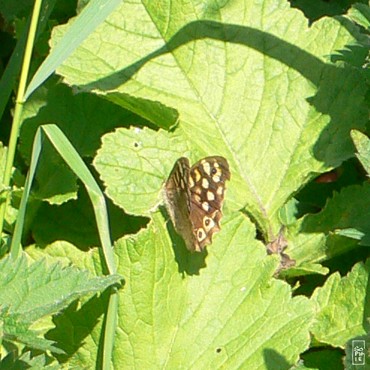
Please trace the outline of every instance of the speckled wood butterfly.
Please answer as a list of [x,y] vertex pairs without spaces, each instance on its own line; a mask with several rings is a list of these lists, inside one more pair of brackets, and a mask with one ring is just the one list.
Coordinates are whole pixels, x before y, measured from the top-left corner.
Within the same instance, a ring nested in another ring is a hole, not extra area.
[[230,179],[230,173],[228,163],[226,159],[220,156],[210,156],[199,161],[190,167],[188,159],[183,157],[177,160],[165,185],[165,200],[168,211],[177,233],[181,235],[190,251],[195,251],[199,252],[203,250],[205,246],[212,243],[212,235],[220,230],[220,221],[222,217],[222,207],[224,198],[225,186],[225,181]]

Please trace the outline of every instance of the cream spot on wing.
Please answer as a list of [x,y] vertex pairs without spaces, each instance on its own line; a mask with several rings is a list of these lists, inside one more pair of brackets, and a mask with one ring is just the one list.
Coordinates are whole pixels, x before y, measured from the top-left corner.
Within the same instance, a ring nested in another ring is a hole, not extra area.
[[202,163],[203,167],[204,170],[207,175],[210,175],[211,171],[211,167],[209,162],[205,161],[206,162]]
[[174,182],[177,184],[181,183],[180,182],[180,174],[177,172],[175,172],[174,175]]
[[185,169],[183,167],[179,167],[179,172],[178,170],[177,174],[179,177],[180,178],[184,178],[185,176]]
[[213,201],[215,198],[215,196],[213,192],[209,191],[207,191],[207,200],[209,201]]
[[205,216],[203,219],[203,225],[205,229],[207,232],[214,227],[215,223],[212,219],[212,218]]
[[219,186],[218,187],[216,193],[219,195],[223,195],[224,189],[222,185],[221,185]]
[[190,175],[189,180],[189,187],[192,188],[195,184],[193,179]]
[[197,182],[201,179],[201,175],[198,169],[194,169],[195,178],[195,182]]
[[198,186],[196,186],[194,190],[195,193],[199,195],[203,194],[202,193],[202,189]]
[[220,178],[221,180],[220,176],[219,176],[216,174],[212,176],[212,180],[217,183],[220,182]]
[[192,176],[189,176],[189,186],[191,189],[194,185],[195,184]]
[[202,203],[201,200],[200,196],[196,194],[194,195],[194,199],[198,204]]
[[205,178],[203,178],[202,181],[202,186],[204,189],[208,189],[209,187],[209,183],[207,179]]
[[205,231],[201,228],[200,227],[197,231],[197,238],[198,242],[199,242],[203,241],[206,237],[206,235]]
[[204,211],[208,212],[210,208],[210,206],[208,202],[204,201],[203,203],[202,201],[202,207]]

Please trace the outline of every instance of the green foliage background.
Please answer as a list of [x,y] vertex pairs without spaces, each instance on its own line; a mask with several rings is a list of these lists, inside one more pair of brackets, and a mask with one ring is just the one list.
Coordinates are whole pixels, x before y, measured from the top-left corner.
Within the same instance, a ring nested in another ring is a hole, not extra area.
[[[40,124],[55,123],[77,149],[104,190],[108,203],[110,223],[118,272],[126,282],[119,292],[119,309],[112,364],[114,369],[254,369],[325,368],[328,362],[351,369],[351,339],[365,339],[369,349],[369,224],[370,188],[369,184],[368,97],[369,7],[367,2],[354,4],[348,1],[326,2],[271,0],[140,1],[120,2],[106,19],[97,20],[96,1],[53,3],[52,11],[35,47],[32,70],[38,71],[29,86],[33,86],[56,67],[56,72],[29,96],[24,108],[13,180],[12,206],[7,212],[6,233],[12,235],[20,196],[30,160],[34,135]],[[22,242],[29,259],[68,263],[97,275],[102,273],[95,220],[85,190],[49,144],[45,145],[28,207]],[[208,155],[222,155],[229,161],[232,177],[227,187],[222,230],[203,254],[190,254],[174,231],[162,206],[162,187],[177,157],[188,156],[192,163]],[[42,333],[65,353],[52,354],[55,365],[77,368],[95,368],[101,353],[102,326],[108,298],[104,294],[70,304]],[[4,38],[10,41],[3,63],[9,58],[14,42],[25,27],[30,2],[0,1]],[[265,247],[282,233],[289,244],[285,252],[296,261],[296,265],[274,277],[280,258],[267,255]],[[6,148],[10,109],[6,109],[2,119],[1,138]],[[335,169],[333,183],[314,182],[319,175]],[[103,279],[96,288],[85,289],[84,294],[101,291],[110,284]],[[12,306],[8,303],[2,314],[8,316]],[[57,305],[47,315],[61,310]],[[26,345],[37,339],[30,336]]]

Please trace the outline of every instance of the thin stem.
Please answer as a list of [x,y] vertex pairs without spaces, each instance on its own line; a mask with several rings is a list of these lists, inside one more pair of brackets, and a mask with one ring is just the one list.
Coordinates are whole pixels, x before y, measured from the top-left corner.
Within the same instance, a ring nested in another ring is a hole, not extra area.
[[[30,64],[34,42],[41,8],[42,0],[35,0],[33,12],[27,41],[25,53],[23,61],[15,107],[13,122],[10,137],[8,148],[3,181],[3,185],[6,189],[10,186],[10,182],[17,144],[21,122],[21,118],[23,109],[25,88],[27,82]],[[11,193],[9,190],[6,195],[6,200],[0,206],[0,235],[2,235],[6,210],[9,205],[11,197]]]
[[118,293],[115,287],[110,289],[110,294],[106,317],[104,331],[103,353],[102,360],[102,367],[101,365],[102,370],[107,370],[111,369],[112,353],[113,353],[114,341],[117,325],[118,297]]

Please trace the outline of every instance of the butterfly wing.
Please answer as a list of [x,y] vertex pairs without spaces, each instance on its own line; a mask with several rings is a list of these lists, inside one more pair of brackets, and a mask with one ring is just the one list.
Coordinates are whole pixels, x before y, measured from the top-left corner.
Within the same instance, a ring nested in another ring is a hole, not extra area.
[[194,250],[198,251],[202,251],[206,245],[211,244],[213,234],[221,230],[220,221],[222,217],[222,209],[224,198],[226,180],[230,180],[230,172],[228,162],[224,157],[218,156],[214,156],[204,158],[195,164],[190,170],[189,184],[190,194],[190,219],[192,223],[192,227],[195,243]]
[[212,235],[220,230],[220,221],[222,217],[222,207],[224,198],[225,186],[225,181],[230,179],[230,173],[228,163],[225,158],[219,156],[205,157],[190,168],[189,162],[187,158],[181,158],[177,160],[165,185],[165,200],[169,214],[177,233],[181,235],[190,251],[195,251],[199,252],[203,250],[205,246],[212,243]]
[[194,251],[194,237],[192,223],[190,219],[190,192],[188,184],[190,168],[189,162],[187,158],[179,158],[176,162],[165,185],[165,199],[167,208],[169,215],[177,233],[183,237],[187,247],[190,251]]

